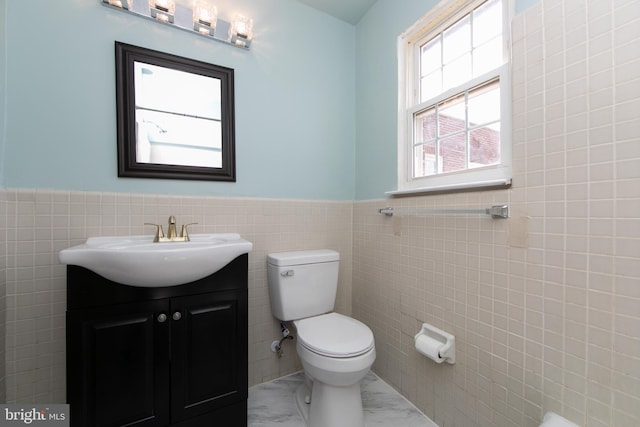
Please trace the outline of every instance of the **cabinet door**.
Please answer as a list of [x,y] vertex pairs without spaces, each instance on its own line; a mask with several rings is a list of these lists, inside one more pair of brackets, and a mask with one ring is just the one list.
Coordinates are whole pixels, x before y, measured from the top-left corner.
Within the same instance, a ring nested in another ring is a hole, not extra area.
[[[71,407],[71,421],[73,426],[167,426],[169,422],[169,341],[170,328],[168,299],[146,302],[118,305],[105,308],[75,310],[67,312],[68,398]],[[157,319],[162,313],[168,320]]]
[[[216,410],[247,399],[247,290],[240,291],[227,291],[172,299],[172,423]],[[246,409],[242,415],[246,424]]]

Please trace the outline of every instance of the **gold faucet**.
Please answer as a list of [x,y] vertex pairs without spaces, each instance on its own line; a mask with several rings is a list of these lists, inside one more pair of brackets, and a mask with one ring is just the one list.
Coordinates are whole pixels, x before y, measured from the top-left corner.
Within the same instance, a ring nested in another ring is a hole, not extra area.
[[156,227],[156,231],[153,242],[186,242],[190,241],[187,228],[190,225],[198,224],[196,223],[182,224],[181,232],[180,236],[177,235],[176,226],[176,219],[173,215],[169,217],[168,224],[168,230],[166,238],[161,225],[157,224],[149,223],[145,223],[145,225],[151,225]]

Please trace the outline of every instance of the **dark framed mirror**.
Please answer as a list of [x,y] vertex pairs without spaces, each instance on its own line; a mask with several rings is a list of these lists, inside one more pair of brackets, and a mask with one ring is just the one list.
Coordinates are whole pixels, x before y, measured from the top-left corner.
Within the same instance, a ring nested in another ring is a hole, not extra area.
[[118,177],[129,177],[224,181],[235,181],[234,69],[224,67],[123,43],[116,41],[116,84]]

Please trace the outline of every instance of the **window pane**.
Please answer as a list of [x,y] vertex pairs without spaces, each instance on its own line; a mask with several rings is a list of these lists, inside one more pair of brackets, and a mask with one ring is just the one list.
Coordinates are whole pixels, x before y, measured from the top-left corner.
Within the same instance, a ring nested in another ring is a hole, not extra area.
[[473,46],[476,47],[502,33],[502,8],[500,0],[490,0],[473,12]]
[[500,120],[500,95],[499,80],[472,90],[469,94],[468,107],[469,127],[472,127]]
[[441,48],[441,37],[439,36],[433,40],[426,44],[421,47],[421,75],[427,74],[437,69],[441,68],[442,63]]
[[492,165],[500,163],[500,132],[488,127],[482,127],[474,130],[470,132],[469,149],[470,149],[469,168],[474,168]]
[[439,69],[434,72],[425,76],[421,79],[420,88],[420,102],[424,102],[434,97],[442,92],[442,71]]
[[417,178],[436,174],[438,172],[438,168],[441,168],[436,161],[435,153],[436,147],[435,140],[429,143],[415,147],[414,152],[414,177]]
[[466,119],[465,112],[464,95],[460,95],[442,103],[438,107],[438,127],[440,136],[452,134],[452,133],[464,131],[466,127]]
[[452,172],[466,169],[466,135],[462,133],[441,140],[439,153],[442,159],[442,172]]
[[435,139],[437,134],[437,129],[435,107],[430,109],[416,114],[414,122],[415,122],[415,127],[414,144],[418,144]]
[[457,86],[471,79],[471,55],[468,53],[443,68],[443,91]]
[[471,35],[470,16],[467,15],[443,33],[443,61],[445,64],[454,60],[464,54],[470,52],[471,48]]
[[476,48],[473,53],[473,76],[476,77],[481,75],[500,66],[503,62],[502,43],[502,38],[499,36]]

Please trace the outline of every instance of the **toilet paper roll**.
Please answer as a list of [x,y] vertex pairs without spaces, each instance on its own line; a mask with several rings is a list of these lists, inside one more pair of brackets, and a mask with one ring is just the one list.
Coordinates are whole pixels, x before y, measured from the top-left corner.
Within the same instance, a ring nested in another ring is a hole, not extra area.
[[444,345],[443,343],[426,335],[419,335],[415,340],[415,347],[418,352],[422,354],[431,359],[437,363],[442,363],[445,359],[440,356],[439,351]]

